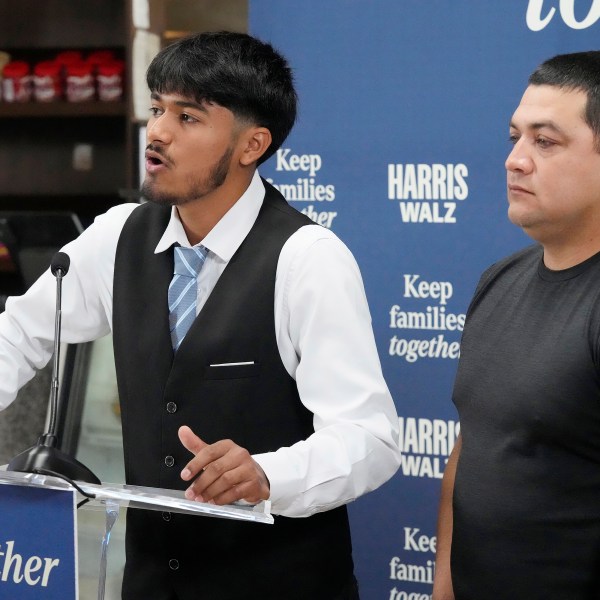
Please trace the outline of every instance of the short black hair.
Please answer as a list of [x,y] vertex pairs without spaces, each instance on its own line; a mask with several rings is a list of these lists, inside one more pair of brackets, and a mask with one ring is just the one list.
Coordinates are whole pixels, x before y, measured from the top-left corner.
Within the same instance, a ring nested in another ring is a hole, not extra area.
[[259,126],[268,128],[272,137],[272,143],[258,162],[262,163],[277,151],[288,135],[296,119],[297,109],[297,95],[294,87],[292,71],[285,58],[269,44],[243,33],[222,31],[195,34],[182,39],[162,49],[153,60],[148,68],[146,80],[150,91],[162,94],[174,93],[195,99],[198,103],[213,102],[230,110],[237,119]]
[[580,90],[586,93],[587,97],[585,112],[583,116],[585,121],[593,131],[596,150],[600,151],[600,51],[587,51],[558,55],[545,61],[531,74],[528,81],[530,85],[546,85],[573,90]]

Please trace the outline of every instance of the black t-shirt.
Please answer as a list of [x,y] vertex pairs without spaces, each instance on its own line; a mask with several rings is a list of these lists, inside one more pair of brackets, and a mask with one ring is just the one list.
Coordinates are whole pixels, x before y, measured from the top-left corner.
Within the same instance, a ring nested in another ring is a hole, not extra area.
[[493,266],[483,275],[469,309],[461,346],[461,354],[453,398],[460,415],[463,443],[455,481],[452,556],[453,581],[457,600],[579,600],[600,598],[600,253],[573,268],[552,272],[543,265],[541,246],[531,246]]

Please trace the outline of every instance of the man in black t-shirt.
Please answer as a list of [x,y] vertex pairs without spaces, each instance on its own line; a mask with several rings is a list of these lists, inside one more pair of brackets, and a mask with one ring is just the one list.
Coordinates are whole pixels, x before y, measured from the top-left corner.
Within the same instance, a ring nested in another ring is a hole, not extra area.
[[443,477],[439,519],[434,600],[579,600],[600,598],[600,51],[558,55],[536,68],[509,125],[513,149],[506,160],[509,218],[538,243],[492,266],[482,277],[468,311],[453,398],[459,412],[462,430]]

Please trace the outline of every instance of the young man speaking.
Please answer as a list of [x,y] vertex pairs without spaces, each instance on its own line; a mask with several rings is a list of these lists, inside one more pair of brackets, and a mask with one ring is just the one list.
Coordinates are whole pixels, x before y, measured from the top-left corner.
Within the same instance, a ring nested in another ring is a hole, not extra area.
[[[112,331],[123,425],[126,477],[129,484],[185,490],[186,498],[219,504],[270,499],[276,522],[273,526],[139,510],[128,511],[124,600],[357,599],[346,503],[384,483],[399,466],[397,414],[381,372],[360,274],[352,255],[336,236],[293,209],[274,188],[260,178],[256,166],[278,150],[296,119],[296,96],[288,63],[267,44],[241,33],[212,33],[193,36],[165,48],[152,62],[147,77],[151,95],[146,154],[145,205],[122,205],[111,209],[64,249],[73,259],[63,290],[64,341],[77,342],[94,339]],[[24,297],[10,299],[0,320],[0,406],[11,402],[17,390],[49,357],[52,350],[54,280],[46,273]]]

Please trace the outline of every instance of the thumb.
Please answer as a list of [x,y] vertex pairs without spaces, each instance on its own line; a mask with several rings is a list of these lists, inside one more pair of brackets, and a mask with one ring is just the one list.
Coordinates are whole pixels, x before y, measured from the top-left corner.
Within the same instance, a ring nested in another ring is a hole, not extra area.
[[202,449],[208,445],[200,439],[198,436],[194,434],[190,427],[184,425],[179,428],[178,432],[178,436],[183,446],[189,451],[195,455]]

